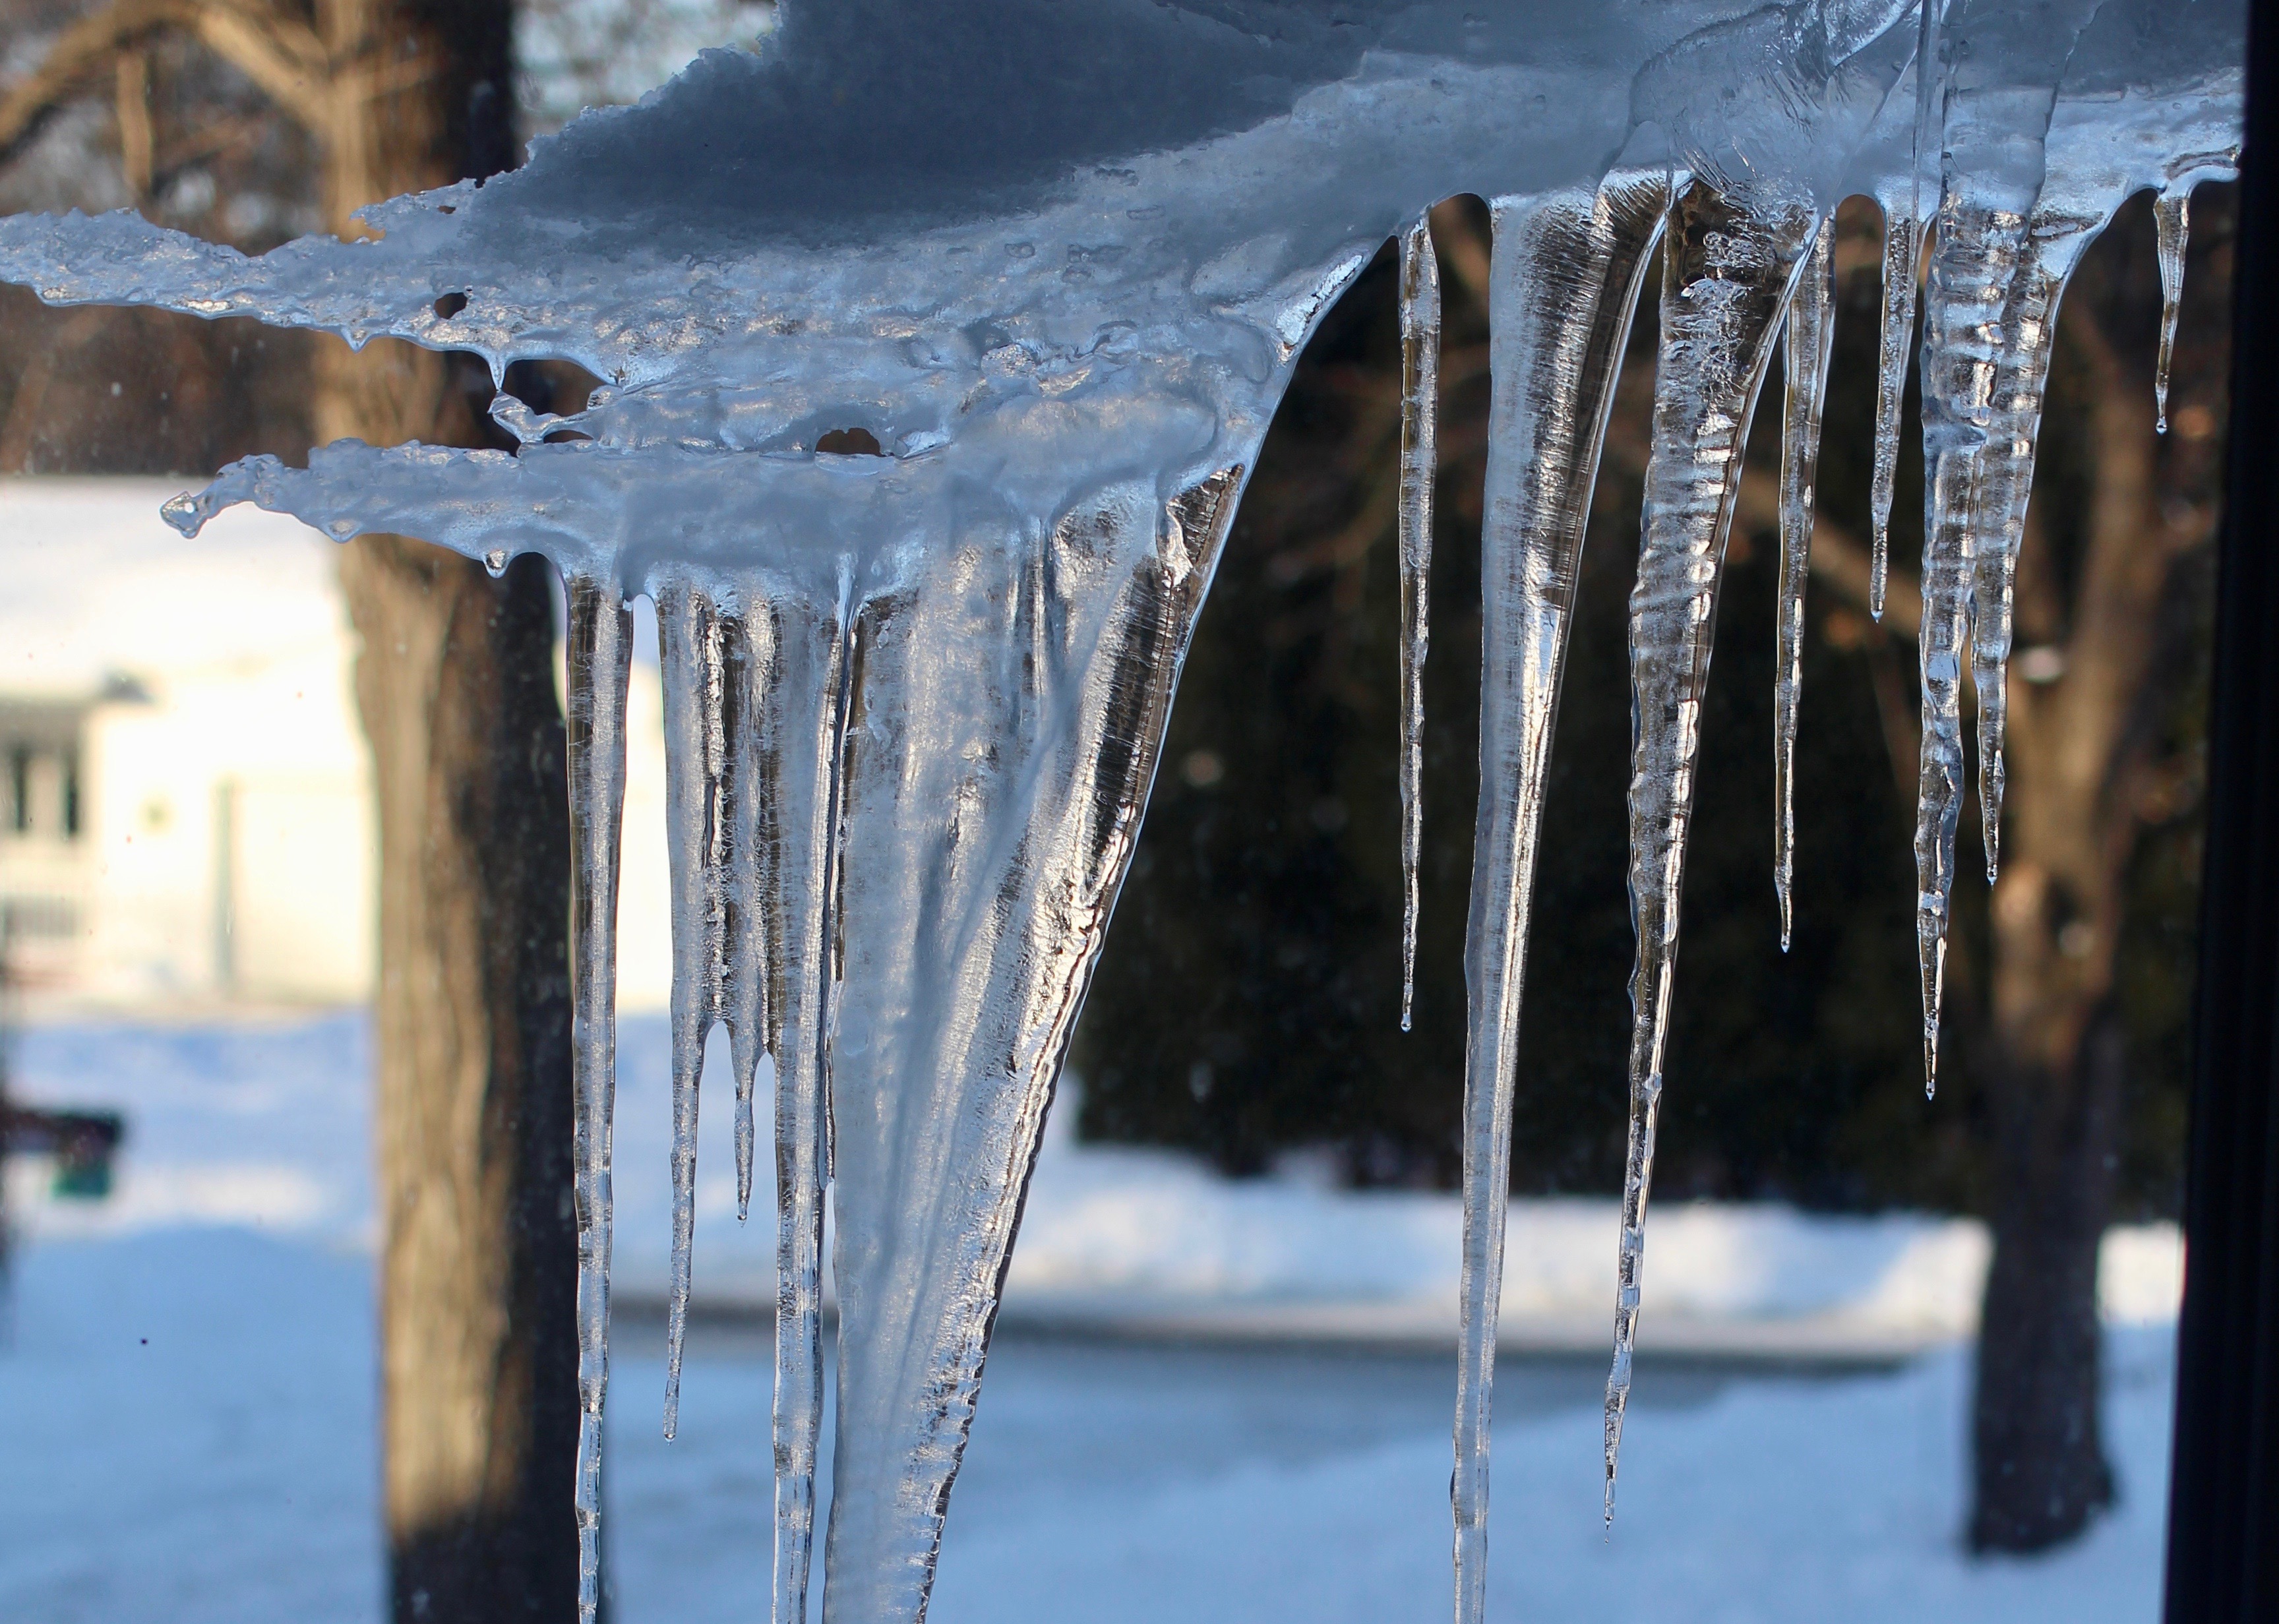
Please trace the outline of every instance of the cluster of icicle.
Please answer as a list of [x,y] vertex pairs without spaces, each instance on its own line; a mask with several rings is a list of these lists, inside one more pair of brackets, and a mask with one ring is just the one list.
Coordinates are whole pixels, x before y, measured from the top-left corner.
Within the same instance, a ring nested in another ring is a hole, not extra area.
[[[1436,460],[1438,272],[1423,209],[1461,191],[1492,199],[1492,411],[1484,534],[1481,778],[1466,976],[1470,1002],[1455,1476],[1457,1617],[1485,1608],[1488,1434],[1518,1019],[1551,733],[1592,483],[1627,331],[1650,264],[1663,268],[1641,559],[1631,601],[1631,887],[1638,951],[1615,1358],[1605,1412],[1608,1515],[1640,1299],[1642,1254],[1712,624],[1747,429],[1777,336],[1784,344],[1775,877],[1786,940],[1792,879],[1792,767],[1815,466],[1832,315],[1831,216],[1840,200],[1865,194],[1886,226],[1872,521],[1878,612],[1917,271],[1926,242],[1922,374],[1927,494],[1918,866],[1926,1075],[1933,1068],[1964,752],[1963,663],[1978,695],[1981,812],[1991,867],[1999,810],[2012,586],[2057,302],[2083,249],[2127,196],[2158,192],[2163,285],[2172,326],[2196,180],[2229,173],[2239,131],[2242,19],[2226,0],[1799,0],[1757,10],[1696,0],[1602,16],[1551,4],[1479,12],[1442,0],[1373,0],[1331,19],[1279,0],[986,10],[896,1],[787,7],[764,52],[705,57],[641,107],[589,116],[541,146],[524,171],[367,212],[380,241],[301,242],[256,260],[110,215],[0,220],[0,273],[53,302],[165,305],[482,354],[575,359],[605,380],[584,412],[543,418],[501,394],[518,455],[349,442],[313,453],[305,471],[255,457],[169,508],[185,531],[239,500],[292,512],[342,540],[362,532],[413,532],[502,569],[535,549],[567,582],[583,1413],[577,1495],[588,1618],[596,1602],[600,1424],[606,1379],[616,891],[631,634],[628,600],[647,593],[661,624],[675,893],[672,1034],[675,1197],[668,1431],[690,1286],[698,1080],[709,1031],[732,1038],[740,1203],[771,1083],[778,1230],[775,1619],[805,1617],[821,1420],[825,1192],[835,1214],[837,1463],[833,1470],[825,1615],[852,1624],[922,1618],[1002,1276],[1053,1083],[1137,834],[1178,673],[1247,471],[1321,311],[1390,234],[1400,246],[1404,1025],[1412,982],[1428,550]],[[865,430],[883,456],[825,454],[829,431]]]

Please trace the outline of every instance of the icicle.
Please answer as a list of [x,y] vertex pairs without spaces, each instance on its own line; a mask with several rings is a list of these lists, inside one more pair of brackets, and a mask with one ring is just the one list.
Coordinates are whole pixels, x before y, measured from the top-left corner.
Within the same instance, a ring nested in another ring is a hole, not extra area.
[[1906,377],[1915,326],[1922,232],[1921,218],[1914,213],[1916,186],[1911,183],[1885,188],[1881,196],[1884,222],[1882,262],[1882,300],[1871,484],[1871,555],[1868,604],[1872,619],[1882,619],[1888,572],[1888,525],[1893,502]]
[[1525,958],[1551,739],[1582,548],[1608,412],[1638,294],[1669,201],[1666,178],[1630,174],[1611,178],[1601,189],[1497,203],[1492,269],[1492,401],[1484,530],[1481,771],[1467,957],[1470,1010],[1463,1136],[1464,1216],[1453,1507],[1458,1624],[1477,1624],[1485,1617],[1491,1402],[1509,1180],[1509,1140]]
[[1788,307],[1784,327],[1784,391],[1780,504],[1780,557],[1775,707],[1776,844],[1775,881],[1781,920],[1781,948],[1787,953],[1792,940],[1794,824],[1793,767],[1800,698],[1806,593],[1814,519],[1814,493],[1824,394],[1833,341],[1833,215],[1823,218]]
[[1922,730],[1915,849],[1918,874],[1917,931],[1927,1096],[1934,1092],[1956,831],[1965,770],[1961,717],[1962,670],[1979,541],[1989,527],[1979,516],[1988,495],[1982,454],[1995,392],[1994,364],[2004,305],[2024,240],[2024,217],[1951,201],[1942,212],[1926,295],[1923,389],[1926,525],[1921,575],[1922,613],[1919,636]]
[[807,1616],[822,1418],[822,1258],[825,1122],[842,773],[851,697],[852,583],[844,567],[830,587],[788,593],[781,581],[756,574],[739,584],[744,608],[740,636],[728,645],[728,701],[747,720],[731,734],[737,781],[748,788],[740,802],[731,900],[729,1023],[745,1099],[762,1053],[774,1060],[778,1291],[772,1430],[775,1482],[773,1616],[778,1624],[802,1624]]
[[924,1615],[949,1494],[972,1417],[1001,1281],[1057,1069],[1138,831],[1180,663],[1233,510],[1243,470],[1229,465],[1165,502],[1151,476],[1102,485],[1047,528],[971,529],[896,553],[891,572],[865,578],[848,663],[834,949],[840,969],[830,1020],[829,1148],[840,1333],[825,1618],[871,1624],[913,1624]]
[[1890,516],[1893,502],[1907,361],[1914,333],[1923,225],[1938,203],[1943,146],[1944,88],[1940,60],[1940,26],[1945,0],[1922,0],[1915,68],[1916,99],[1909,173],[1902,183],[1886,185],[1877,194],[1884,221],[1882,262],[1882,304],[1870,499],[1871,540],[1868,606],[1871,619],[1882,620],[1888,579]]
[[581,1624],[594,1624],[599,1606],[602,1423],[607,1386],[611,1207],[610,1145],[614,1093],[617,905],[625,756],[625,713],[633,643],[631,609],[614,583],[575,573],[567,581],[567,762],[572,857],[572,936],[574,1199],[579,1239],[577,1306],[579,1426],[574,1502],[579,1544],[579,1604]]
[[1972,616],[1973,680],[1977,698],[1982,839],[1989,885],[1998,877],[2000,820],[2006,785],[2007,663],[2013,642],[2015,574],[2031,490],[2036,447],[2059,306],[2067,278],[2102,221],[2059,219],[2037,213],[2025,238],[1999,331],[1996,379],[1980,483],[1985,497],[1975,517],[1983,527],[1975,541]]
[[656,590],[667,762],[667,822],[672,886],[672,972],[671,998],[672,1221],[664,1436],[674,1436],[691,1278],[700,1080],[707,1035],[722,1015],[727,952],[725,897],[733,827],[724,643],[734,632],[705,591],[683,578]]
[[1607,1388],[1604,1423],[1607,1520],[1611,1523],[1621,1433],[1631,1382],[1641,1277],[1644,1212],[1649,1194],[1679,921],[1679,894],[1700,742],[1700,715],[1724,548],[1740,478],[1745,438],[1795,270],[1819,231],[1820,215],[1799,203],[1752,205],[1695,180],[1677,199],[1664,241],[1661,335],[1638,577],[1630,601],[1633,715],[1630,886],[1638,955],[1631,982],[1631,1117],[1622,1219],[1615,1355]]
[[1982,816],[1990,879],[1997,860],[2012,598],[2055,309],[2066,277],[2118,196],[2095,207],[2040,203],[2049,175],[2046,142],[2060,80],[2097,0],[2068,0],[2030,12],[1976,0],[1960,27],[1971,46],[1944,65],[1950,111],[1941,142],[1943,188],[1923,300],[1922,398],[1925,517],[1919,642],[1922,732],[1916,835],[1918,955],[1927,1098],[1934,1095],[1964,763],[1961,705],[1966,643],[1978,693]]
[[1401,1030],[1410,1030],[1413,1005],[1421,844],[1423,712],[1423,675],[1429,640],[1429,585],[1437,456],[1437,417],[1441,311],[1439,270],[1427,214],[1419,216],[1401,237],[1400,322],[1403,343],[1402,433],[1399,536],[1402,624],[1400,738],[1401,856],[1404,890]]
[[2030,494],[2036,444],[2059,305],[2068,277],[2106,217],[2049,211],[2026,219],[2013,211],[1956,201],[1942,215],[1927,313],[1925,351],[1926,532],[1919,655],[1922,685],[1922,738],[1916,850],[1919,887],[1917,925],[1927,1095],[1933,1094],[1963,765],[1961,719],[1961,658],[1967,642],[1977,697],[1982,833],[1990,884],[1996,877],[2005,778],[2006,667],[2013,639],[2015,569]]
[[2163,303],[2155,382],[2158,433],[2168,433],[2168,399],[2171,362],[2182,295],[2189,230],[2190,188],[2188,184],[2162,192],[2155,207],[2159,267],[2163,297]]

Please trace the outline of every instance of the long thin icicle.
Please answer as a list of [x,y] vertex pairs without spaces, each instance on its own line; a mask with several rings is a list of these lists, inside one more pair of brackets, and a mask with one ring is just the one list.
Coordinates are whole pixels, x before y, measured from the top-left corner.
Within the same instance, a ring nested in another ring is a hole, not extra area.
[[677,1430],[682,1357],[691,1283],[700,1083],[707,1036],[723,1013],[727,952],[726,888],[734,816],[731,786],[725,641],[734,634],[707,593],[684,578],[656,591],[668,771],[666,804],[672,889],[672,972],[671,994],[672,1229],[664,1433],[670,1439]]
[[1871,483],[1871,553],[1868,604],[1871,618],[1880,622],[1884,611],[1889,570],[1889,520],[1893,502],[1907,358],[1914,335],[1920,261],[1926,219],[1937,211],[1942,181],[1944,87],[1941,57],[1941,25],[1945,0],[1921,0],[1915,67],[1916,99],[1909,173],[1903,183],[1888,185],[1878,194],[1884,218],[1882,272],[1882,323],[1879,339],[1876,407]]
[[1740,480],[1745,439],[1796,269],[1819,230],[1820,213],[1798,201],[1750,203],[1696,180],[1677,196],[1664,239],[1660,347],[1638,575],[1630,604],[1633,710],[1630,887],[1638,954],[1631,985],[1630,1121],[1621,1233],[1615,1339],[1604,1411],[1605,1515],[1611,1523],[1623,1423],[1631,1380],[1643,1260],[1643,1217],[1650,1189],[1679,923],[1679,898],[1699,755],[1700,712],[1726,540]]
[[1400,738],[1401,856],[1404,892],[1401,1030],[1410,1030],[1413,1007],[1423,808],[1423,670],[1429,642],[1429,586],[1437,460],[1437,421],[1441,310],[1439,269],[1427,213],[1417,217],[1401,240],[1400,304],[1403,366],[1399,540],[1402,629],[1400,653]]
[[1776,680],[1776,814],[1777,818],[1775,883],[1780,915],[1782,950],[1787,952],[1792,941],[1794,829],[1793,768],[1801,690],[1806,599],[1823,402],[1833,340],[1833,215],[1824,217],[1789,303],[1784,328],[1784,389],[1779,526],[1780,552]]
[[736,892],[757,929],[745,933],[756,946],[752,987],[734,1030],[756,1016],[748,1044],[774,1056],[778,1287],[772,1426],[775,1489],[773,1611],[775,1624],[802,1624],[806,1620],[816,1514],[816,1476],[823,1415],[822,1256],[833,982],[836,975],[836,908],[855,623],[851,578],[841,571],[833,594],[774,594],[764,578],[748,581],[742,680],[751,724],[740,738],[744,781],[752,785]]
[[2163,191],[2155,206],[2158,258],[2163,301],[2155,379],[2158,432],[2166,434],[2168,428],[2168,400],[2170,369],[2184,277],[2189,232],[2190,188],[2188,183]]
[[1871,547],[1868,608],[1872,618],[1881,621],[1888,578],[1889,523],[1893,503],[1906,379],[1915,329],[1922,232],[1921,217],[1914,212],[1917,185],[1886,187],[1880,197],[1884,216],[1881,311],[1870,499]]
[[1485,1606],[1491,1401],[1509,1184],[1509,1143],[1525,958],[1550,747],[1583,543],[1608,413],[1639,287],[1668,204],[1667,178],[1631,173],[1613,177],[1600,188],[1497,203],[1492,269],[1492,401],[1483,539],[1483,658],[1481,770],[1467,956],[1469,1012],[1462,1165],[1464,1208],[1454,1474],[1452,1482],[1457,1624],[1481,1624]]
[[577,1304],[579,1425],[574,1503],[579,1544],[579,1608],[581,1624],[593,1624],[599,1608],[602,1429],[608,1379],[609,1290],[611,1236],[611,1131],[614,1097],[617,907],[625,767],[625,715],[633,644],[631,609],[614,582],[573,574],[567,583],[567,768],[572,860],[572,946],[574,1199],[579,1240]]

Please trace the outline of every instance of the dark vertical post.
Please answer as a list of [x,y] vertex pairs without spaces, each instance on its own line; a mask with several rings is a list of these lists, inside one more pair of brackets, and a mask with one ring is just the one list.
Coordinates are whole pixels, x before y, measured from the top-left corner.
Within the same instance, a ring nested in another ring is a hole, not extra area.
[[2187,1275],[2180,1331],[2166,1600],[2167,1624],[2265,1624],[2279,1616],[2279,0],[2256,0],[2249,16],[2245,149],[2237,252],[2228,484],[2216,609],[2205,884],[2185,1216]]

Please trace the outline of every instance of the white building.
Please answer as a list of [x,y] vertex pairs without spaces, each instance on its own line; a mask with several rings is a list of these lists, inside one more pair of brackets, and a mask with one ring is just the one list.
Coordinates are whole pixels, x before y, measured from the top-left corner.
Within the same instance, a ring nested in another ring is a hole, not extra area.
[[[237,508],[187,541],[160,522],[157,509],[188,480],[9,478],[0,487],[0,900],[19,983],[64,1000],[111,1006],[359,1001],[373,977],[377,881],[368,761],[351,686],[357,644],[335,580],[333,545],[289,518]],[[621,892],[621,1005],[661,1006],[669,981],[662,732],[652,632],[634,676],[625,870]]]

